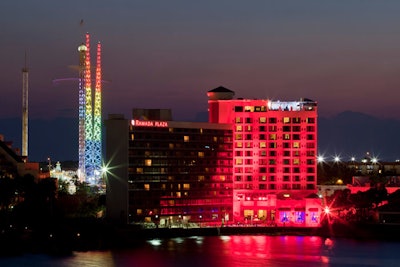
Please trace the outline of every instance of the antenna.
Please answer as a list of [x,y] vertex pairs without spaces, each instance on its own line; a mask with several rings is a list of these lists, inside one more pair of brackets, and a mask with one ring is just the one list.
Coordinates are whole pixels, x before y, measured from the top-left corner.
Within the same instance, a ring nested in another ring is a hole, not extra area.
[[22,156],[26,158],[28,157],[28,80],[29,72],[27,66],[27,54],[25,50],[25,63],[23,68],[22,69]]

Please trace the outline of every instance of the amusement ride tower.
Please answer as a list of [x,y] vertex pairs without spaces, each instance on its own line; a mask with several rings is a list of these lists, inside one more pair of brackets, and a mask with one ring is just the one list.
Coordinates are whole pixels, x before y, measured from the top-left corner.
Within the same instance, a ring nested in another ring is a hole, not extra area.
[[102,124],[101,85],[101,43],[97,45],[95,89],[94,96],[94,110],[92,98],[93,99],[90,56],[90,36],[88,32],[86,35],[86,42],[78,47],[79,55],[80,53],[79,90],[79,161],[79,169],[78,176],[80,180],[85,181],[91,184],[98,184],[101,175],[102,155],[102,137],[101,132]]

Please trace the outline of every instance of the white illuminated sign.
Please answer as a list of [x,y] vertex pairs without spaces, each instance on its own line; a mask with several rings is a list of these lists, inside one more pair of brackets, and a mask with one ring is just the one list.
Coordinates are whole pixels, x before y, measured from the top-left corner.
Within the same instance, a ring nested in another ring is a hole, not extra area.
[[131,125],[134,126],[154,127],[168,127],[168,122],[166,121],[145,121],[137,120],[133,119],[132,121],[131,119]]

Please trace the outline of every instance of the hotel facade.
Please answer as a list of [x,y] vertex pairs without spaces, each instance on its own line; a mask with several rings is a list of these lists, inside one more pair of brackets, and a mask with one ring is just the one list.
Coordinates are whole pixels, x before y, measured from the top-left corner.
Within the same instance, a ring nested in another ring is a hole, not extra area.
[[258,223],[309,226],[318,226],[321,213],[321,200],[316,197],[317,187],[317,106],[316,102],[306,99],[287,102],[254,99],[233,99],[234,92],[223,87],[219,87],[207,92],[209,123],[179,122],[173,121],[169,110],[143,110],[135,109],[131,121],[118,116],[111,116],[106,122],[106,161],[111,166],[119,166],[109,171],[107,188],[107,210],[109,218],[116,220],[120,218],[123,222],[144,221],[154,221],[162,225],[191,222],[229,224],[253,224]]

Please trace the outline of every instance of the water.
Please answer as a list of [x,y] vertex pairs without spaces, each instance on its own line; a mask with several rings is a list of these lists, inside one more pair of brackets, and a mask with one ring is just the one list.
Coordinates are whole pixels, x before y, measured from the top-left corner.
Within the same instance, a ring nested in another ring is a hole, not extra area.
[[400,242],[369,241],[369,242],[344,239],[325,239],[320,237],[306,236],[270,236],[256,235],[254,236],[224,236],[177,238],[169,239],[155,239],[147,241],[138,247],[125,250],[111,251],[74,252],[72,256],[64,257],[53,257],[46,255],[39,255],[29,254],[18,257],[0,258],[0,266],[5,267],[11,266],[70,267],[81,266],[85,267],[104,266],[111,267],[128,266],[161,267],[184,266],[188,267],[205,266],[209,267],[216,266],[238,267],[249,266],[253,267],[262,266],[296,267],[301,266],[311,267],[318,266],[399,266],[400,260]]

